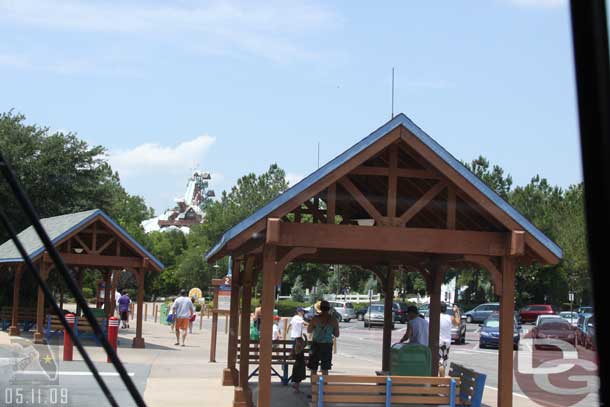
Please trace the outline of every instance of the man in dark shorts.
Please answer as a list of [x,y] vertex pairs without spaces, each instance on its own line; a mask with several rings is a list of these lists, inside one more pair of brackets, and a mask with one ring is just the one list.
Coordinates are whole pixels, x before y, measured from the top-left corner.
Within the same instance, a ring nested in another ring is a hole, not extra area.
[[307,329],[308,333],[312,333],[312,341],[308,364],[308,368],[311,370],[312,374],[316,374],[319,364],[320,366],[322,375],[327,375],[332,365],[332,355],[333,339],[339,336],[339,325],[337,319],[330,314],[330,304],[326,301],[321,301],[314,306],[318,314],[310,322]]
[[120,318],[122,322],[122,328],[129,328],[129,306],[131,302],[130,298],[125,290],[123,290],[120,297],[118,301],[118,306],[119,310]]

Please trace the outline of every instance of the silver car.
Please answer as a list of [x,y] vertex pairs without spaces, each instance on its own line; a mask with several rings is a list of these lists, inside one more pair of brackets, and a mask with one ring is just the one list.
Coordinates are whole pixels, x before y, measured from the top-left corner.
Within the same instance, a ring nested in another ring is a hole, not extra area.
[[[379,325],[384,326],[384,304],[373,304],[368,307],[367,311],[364,315],[364,328],[375,325]],[[393,311],[391,316],[392,325],[392,329],[396,328],[395,327],[394,322],[395,313]]]
[[351,302],[339,301],[329,301],[330,305],[339,313],[341,317],[340,322],[348,322],[352,319],[356,319],[357,318],[355,310]]

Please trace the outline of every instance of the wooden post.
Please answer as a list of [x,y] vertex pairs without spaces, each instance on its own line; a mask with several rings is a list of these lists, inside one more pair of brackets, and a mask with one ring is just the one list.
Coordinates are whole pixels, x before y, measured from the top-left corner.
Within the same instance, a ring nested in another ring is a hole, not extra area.
[[15,271],[13,289],[13,295],[12,318],[11,325],[9,328],[9,336],[20,336],[19,321],[19,296],[20,292],[21,280],[23,272],[23,266],[18,266]]
[[[34,343],[39,344],[44,343],[44,319],[45,303],[44,294],[40,286],[38,290],[37,306],[36,331],[34,335]],[[39,270],[41,279],[44,281],[47,279],[49,270],[47,265],[44,260],[45,256],[43,254],[43,258],[40,262]]]
[[249,367],[249,361],[248,357],[249,353],[250,337],[251,306],[252,290],[254,257],[249,256],[241,279],[242,285],[242,301],[240,327],[241,334],[240,352],[239,375],[238,387],[235,388],[233,407],[246,407],[252,405],[250,390],[248,385]]
[[153,309],[154,319],[154,323],[158,322],[157,321],[158,315],[159,305],[155,303]]
[[283,318],[283,323],[282,336],[283,340],[286,340],[288,328],[288,318]]
[[270,406],[271,396],[271,377],[272,343],[273,315],[275,297],[276,250],[274,245],[265,245],[263,252],[263,266],[262,270],[263,276],[263,282],[261,304],[262,313],[261,318],[260,346],[259,365],[258,392],[258,399],[257,406]]
[[431,274],[430,301],[429,334],[429,346],[431,350],[432,362],[432,376],[438,376],[439,370],[439,352],[440,330],[440,314],[442,275],[442,269],[436,264],[432,264]]
[[132,347],[135,348],[145,348],[145,343],[144,339],[142,336],[142,325],[143,313],[144,291],[144,283],[146,271],[146,268],[136,269],[136,276],[138,284],[137,301],[137,308],[136,331],[136,335],[133,340]]
[[497,405],[500,407],[512,407],[513,377],[513,357],[514,311],[514,296],[515,262],[513,258],[509,257],[502,257],[501,261],[502,283],[502,294],[500,298],[500,330],[498,363],[498,384]]
[[382,370],[386,372],[390,371],[390,354],[392,330],[392,326],[394,322],[392,316],[394,284],[394,270],[392,266],[388,266],[388,270],[383,282],[384,294],[384,323],[383,330],[382,353]]
[[213,301],[212,314],[211,340],[209,362],[216,363],[216,345],[217,341],[218,319],[218,284],[217,282],[215,289]]
[[148,303],[144,303],[144,311],[143,315],[144,321],[147,321],[147,315]]
[[233,260],[232,269],[231,291],[230,310],[230,324],[227,353],[227,366],[223,372],[223,386],[236,386],[238,382],[238,373],[236,368],[238,332],[240,284],[240,262],[237,260]]

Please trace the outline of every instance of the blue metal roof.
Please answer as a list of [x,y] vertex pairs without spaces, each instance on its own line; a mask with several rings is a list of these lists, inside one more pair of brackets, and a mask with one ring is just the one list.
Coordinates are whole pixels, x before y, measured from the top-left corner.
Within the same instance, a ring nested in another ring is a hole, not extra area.
[[405,115],[400,113],[388,122],[308,176],[224,233],[220,240],[206,255],[206,259],[210,259],[224,248],[227,243],[256,223],[264,219],[278,208],[298,195],[334,171],[355,156],[382,138],[396,128],[402,125],[489,199],[549,250],[558,258],[562,258],[562,249],[482,181]]
[[[104,212],[99,209],[94,209],[88,211],[76,213],[41,219],[41,223],[49,235],[52,243],[56,244],[72,233],[88,223],[98,216],[103,218],[120,232],[122,235],[142,252],[161,269],[164,269],[164,265],[153,255],[147,250],[136,240],[132,237],[116,222]],[[17,235],[24,246],[30,259],[34,259],[45,251],[44,246],[33,227],[32,225]],[[11,239],[0,245],[0,263],[14,263],[23,261]]]

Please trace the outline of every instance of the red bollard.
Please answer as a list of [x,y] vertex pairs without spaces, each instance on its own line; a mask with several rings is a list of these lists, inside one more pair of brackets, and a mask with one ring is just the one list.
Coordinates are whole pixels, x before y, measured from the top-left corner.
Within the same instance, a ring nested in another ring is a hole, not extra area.
[[[64,332],[63,355],[63,361],[73,361],[73,344],[72,340],[70,336],[67,332]],[[72,329],[74,331],[75,319],[75,315],[70,313],[65,315],[66,320]]]
[[[117,348],[117,344],[119,325],[119,319],[113,316],[108,319],[107,337],[110,344],[116,352]],[[107,357],[107,363],[111,363],[110,357]]]

